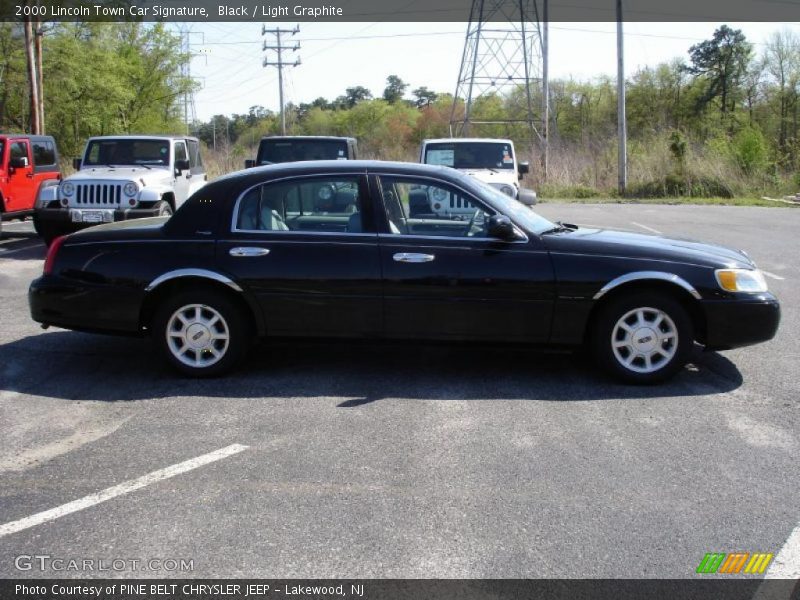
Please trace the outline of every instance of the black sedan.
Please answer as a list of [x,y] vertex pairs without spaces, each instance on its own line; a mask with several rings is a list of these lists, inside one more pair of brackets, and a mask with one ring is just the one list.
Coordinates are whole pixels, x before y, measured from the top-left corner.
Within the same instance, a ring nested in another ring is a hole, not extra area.
[[165,358],[181,372],[194,376],[220,375],[237,365],[257,337],[369,338],[490,342],[589,348],[606,371],[630,382],[651,383],[673,376],[685,364],[696,341],[711,350],[744,346],[772,339],[778,327],[781,308],[747,254],[717,245],[552,223],[489,186],[447,167],[369,161],[327,161],[274,165],[235,173],[211,182],[191,197],[170,220],[159,218],[102,225],[56,240],[48,251],[43,276],[33,282],[28,295],[33,319],[45,326],[128,335],[151,335]]

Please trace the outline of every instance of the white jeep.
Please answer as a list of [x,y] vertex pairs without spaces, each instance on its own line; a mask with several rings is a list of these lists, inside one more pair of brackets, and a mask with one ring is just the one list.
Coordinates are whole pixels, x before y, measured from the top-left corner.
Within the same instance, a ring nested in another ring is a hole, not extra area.
[[[426,164],[448,166],[459,170],[475,178],[488,184],[509,196],[527,205],[536,204],[537,197],[534,191],[521,188],[520,181],[529,170],[529,162],[518,162],[513,142],[507,139],[471,138],[442,138],[424,140],[421,145],[420,154],[420,162]],[[459,206],[446,206],[435,202],[431,207],[434,213],[451,212],[458,212]],[[457,199],[452,200],[457,203]]]
[[169,216],[191,195],[205,184],[207,177],[201,159],[199,142],[196,138],[180,136],[106,136],[89,138],[82,158],[73,159],[73,165],[77,172],[61,181],[60,185],[42,188],[37,199],[34,215],[36,229],[48,244],[57,236],[97,224],[153,216]]

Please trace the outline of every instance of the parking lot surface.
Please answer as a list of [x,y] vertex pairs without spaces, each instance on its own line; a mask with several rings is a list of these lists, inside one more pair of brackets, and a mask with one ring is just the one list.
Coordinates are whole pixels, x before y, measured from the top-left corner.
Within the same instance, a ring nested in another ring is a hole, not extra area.
[[104,576],[108,573],[20,569],[16,556],[41,555],[71,559],[192,559],[192,571],[124,569],[124,576],[383,578],[691,577],[706,552],[769,552],[781,557],[792,556],[792,535],[800,519],[800,412],[797,377],[800,360],[800,210],[759,208],[543,204],[536,209],[547,217],[568,222],[707,240],[745,249],[767,274],[769,285],[782,301],[783,319],[777,338],[766,344],[727,352],[700,354],[674,381],[655,387],[630,387],[612,382],[580,356],[467,345],[321,343],[261,344],[237,373],[220,380],[196,381],[179,378],[157,359],[148,341],[42,329],[28,317],[26,286],[41,273],[44,250],[28,223],[4,225],[0,257],[0,577]]

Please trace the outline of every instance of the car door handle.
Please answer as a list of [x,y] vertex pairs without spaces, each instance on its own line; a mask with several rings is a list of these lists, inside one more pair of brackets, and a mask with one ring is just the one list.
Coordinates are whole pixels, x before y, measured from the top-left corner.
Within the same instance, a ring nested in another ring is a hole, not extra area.
[[435,256],[430,254],[408,253],[397,253],[393,255],[393,260],[397,262],[414,263],[421,263],[430,262],[434,260]]
[[252,257],[263,256],[269,254],[270,250],[266,248],[258,247],[234,247],[229,250],[229,254],[234,257]]

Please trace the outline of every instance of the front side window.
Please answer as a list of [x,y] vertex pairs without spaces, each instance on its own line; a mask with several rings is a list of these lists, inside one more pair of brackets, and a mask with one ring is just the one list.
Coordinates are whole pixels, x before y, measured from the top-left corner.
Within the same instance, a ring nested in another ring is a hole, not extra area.
[[10,146],[10,158],[28,158],[28,146],[26,142],[12,142]]
[[380,181],[382,195],[391,233],[398,235],[416,235],[454,237],[488,238],[488,218],[495,214],[494,210],[480,203],[472,197],[453,187],[424,180],[381,176]]
[[124,166],[137,165],[170,166],[170,144],[169,140],[129,139],[105,139],[91,141],[87,149],[84,162],[84,166]]
[[359,192],[358,178],[354,177],[338,177],[334,178],[309,178],[261,184],[246,192],[239,201],[234,224],[238,231],[280,231],[364,233],[361,216],[362,199]]
[[176,142],[175,147],[175,161],[188,160],[188,156],[186,146],[183,142]]

